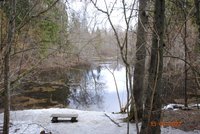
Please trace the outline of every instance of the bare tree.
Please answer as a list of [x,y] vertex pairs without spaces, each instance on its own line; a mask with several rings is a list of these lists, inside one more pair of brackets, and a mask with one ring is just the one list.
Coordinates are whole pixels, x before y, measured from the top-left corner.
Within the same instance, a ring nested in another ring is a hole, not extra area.
[[[196,23],[198,27],[198,34],[197,47],[199,51],[200,49],[200,1],[198,0],[194,0],[194,4],[195,4],[196,11],[195,16],[196,14]],[[200,84],[199,79],[198,75],[199,77],[200,75],[199,75],[195,72],[193,70],[193,73],[195,77],[195,81],[197,85],[198,89],[200,89]],[[197,98],[197,106],[199,110],[198,97]],[[196,90],[195,93],[196,91],[196,96],[198,96],[197,94],[198,92],[196,88]]]
[[[133,94],[135,98],[137,110],[138,115],[138,119],[140,119],[142,118],[143,108],[143,97],[144,85],[145,67],[146,48],[146,32],[147,32],[146,28],[148,21],[148,17],[146,9],[147,8],[148,0],[139,0],[139,6],[138,25],[137,33],[136,52],[136,62],[134,68],[134,81]],[[134,108],[133,103],[131,103],[131,106],[130,119],[134,119]]]
[[198,27],[198,33],[199,31],[198,36],[198,43],[197,41],[199,50],[200,48],[200,1],[198,0],[194,0],[195,8],[196,6],[196,11],[195,16],[196,14],[196,23]]
[[[3,71],[1,70],[3,73],[3,89],[4,101],[3,99],[4,105],[4,119],[3,130],[3,134],[7,134],[9,133],[10,121],[10,98],[11,84],[17,81],[29,73],[32,68],[28,71],[24,73],[24,72],[18,77],[15,76],[15,78],[11,77],[12,68],[11,63],[11,56],[14,57],[18,54],[23,53],[30,50],[34,50],[35,48],[25,50],[19,51],[18,52],[12,51],[14,47],[15,45],[16,47],[16,42],[15,35],[18,34],[19,36],[20,32],[19,31],[23,29],[31,20],[40,16],[48,11],[54,7],[55,5],[59,0],[57,0],[53,1],[51,5],[50,5],[45,9],[35,15],[31,16],[30,14],[36,6],[38,4],[38,0],[34,3],[32,7],[25,13],[20,22],[19,21],[17,26],[17,19],[20,14],[22,12],[18,11],[20,13],[16,13],[17,5],[17,1],[15,0],[10,0],[8,1],[4,1],[4,5],[5,4],[7,8],[2,10],[7,16],[8,21],[6,21],[7,23],[6,27],[7,31],[1,31],[1,53],[0,53],[3,58]],[[6,35],[6,40],[5,38],[3,42],[2,39],[2,33],[5,32],[7,36]],[[11,79],[16,79],[11,83]],[[3,23],[1,20],[1,25],[2,27]],[[20,62],[20,67],[21,65],[21,60]],[[38,62],[41,63],[41,61]]]
[[9,124],[10,118],[10,61],[11,49],[14,42],[15,28],[15,16],[16,4],[16,0],[9,0],[9,16],[8,33],[7,42],[5,47],[4,56],[4,89],[4,119],[3,130],[3,134],[9,134],[9,128],[10,122]]
[[154,5],[155,9],[154,14],[154,31],[152,41],[151,58],[149,70],[149,74],[147,92],[147,97],[145,105],[144,113],[143,114],[141,130],[140,134],[148,134],[146,133],[153,134],[158,134],[162,131],[160,131],[160,127],[159,125],[153,126],[148,125],[152,122],[155,122],[157,125],[160,121],[161,117],[161,82],[163,67],[163,49],[164,23],[165,4],[165,0],[156,0]]
[[185,1],[182,8],[184,16],[184,36],[183,40],[185,41],[183,41],[184,47],[185,57],[185,61],[186,61],[184,66],[185,74],[184,89],[184,97],[185,95],[184,101],[185,101],[184,103],[185,107],[188,107],[188,103],[187,90],[187,86],[188,74],[188,70],[187,63],[186,63],[188,59],[188,53],[187,42],[186,37],[187,39],[187,10],[186,12],[187,5],[187,1],[185,0]]
[[[127,103],[129,103],[130,98],[131,98],[134,111],[135,121],[136,123],[137,133],[139,133],[139,129],[137,115],[137,111],[135,103],[135,99],[133,93],[133,70],[132,62],[133,62],[130,56],[129,54],[128,56],[128,50],[130,46],[129,38],[130,28],[131,22],[133,18],[133,12],[135,7],[136,1],[136,0],[131,1],[131,4],[128,6],[125,0],[122,0],[122,8],[124,21],[126,25],[123,37],[122,36],[122,41],[117,30],[113,23],[112,18],[112,14],[114,9],[117,2],[117,0],[113,1],[115,2],[110,5],[112,6],[108,6],[107,2],[104,0],[105,8],[105,10],[98,7],[98,2],[96,1],[91,0],[91,1],[96,8],[98,10],[107,16],[108,21],[114,33],[115,37],[120,53],[121,58],[125,66],[126,70],[126,81],[127,99]],[[127,123],[127,134],[129,134],[129,119]],[[130,115],[129,114],[129,106],[127,106],[128,119]]]

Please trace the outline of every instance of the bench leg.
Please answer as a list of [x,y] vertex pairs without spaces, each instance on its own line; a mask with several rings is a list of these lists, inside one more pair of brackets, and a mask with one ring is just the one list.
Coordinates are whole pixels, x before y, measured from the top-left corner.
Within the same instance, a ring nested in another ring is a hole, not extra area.
[[76,117],[72,117],[71,120],[71,122],[77,122]]
[[53,117],[51,121],[53,122],[51,123],[55,123],[58,122],[58,117]]

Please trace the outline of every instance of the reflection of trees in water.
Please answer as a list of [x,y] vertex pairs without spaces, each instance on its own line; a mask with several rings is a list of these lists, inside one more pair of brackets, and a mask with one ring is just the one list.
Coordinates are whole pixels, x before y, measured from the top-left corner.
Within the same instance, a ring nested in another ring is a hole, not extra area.
[[124,69],[124,66],[120,61],[116,60],[117,61],[107,62],[109,63],[104,63],[102,67],[100,68],[108,69],[114,71],[118,71],[122,69],[123,67]]
[[[79,74],[75,76],[79,76],[79,79],[81,81],[76,81],[78,84],[71,86],[71,95],[70,100],[73,107],[80,108],[87,108],[94,105],[98,107],[96,108],[100,108],[102,107],[103,99],[103,89],[105,84],[99,81],[99,79],[101,71],[101,67],[97,67],[94,71],[94,69],[89,69],[78,71]],[[73,78],[77,80],[78,78]]]

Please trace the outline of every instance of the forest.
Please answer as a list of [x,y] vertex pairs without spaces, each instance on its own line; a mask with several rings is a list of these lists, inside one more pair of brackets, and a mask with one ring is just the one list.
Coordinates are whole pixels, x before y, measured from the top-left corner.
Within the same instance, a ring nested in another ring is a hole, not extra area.
[[[0,0],[0,134],[65,134],[69,133],[80,134],[161,134],[185,134],[200,133],[200,0],[195,0]],[[61,118],[71,118],[71,122],[56,119]]]

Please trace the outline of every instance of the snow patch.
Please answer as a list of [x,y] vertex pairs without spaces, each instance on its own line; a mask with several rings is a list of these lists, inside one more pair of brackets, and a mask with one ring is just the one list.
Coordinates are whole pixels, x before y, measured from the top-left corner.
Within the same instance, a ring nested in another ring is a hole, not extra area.
[[166,106],[164,106],[163,110],[176,110],[181,109],[185,106],[181,104],[169,104]]
[[[125,134],[127,131],[127,124],[122,121],[122,119],[126,117],[128,115],[124,114],[116,114],[106,113],[109,117],[122,127],[119,127],[115,124],[106,116],[105,116],[105,112],[85,111],[76,110],[72,109],[66,109],[52,108],[50,109],[26,110],[20,111],[12,111],[11,114],[11,122],[12,124],[10,128],[10,134],[39,134],[43,129],[47,132],[51,132],[54,134],[109,134]],[[56,113],[65,114],[69,114],[76,113],[79,115],[77,119],[79,121],[75,123],[67,122],[51,123],[51,114],[55,114]],[[200,131],[186,132],[176,129],[169,127],[167,128],[162,128],[162,134],[191,134],[193,133],[200,134]],[[135,124],[130,124],[130,134],[136,134],[136,129]],[[0,114],[0,127],[3,123],[3,114]]]
[[[185,108],[183,104],[169,104],[165,106],[164,105],[163,110],[173,110],[184,109]],[[191,109],[189,108],[200,107],[200,104],[188,104],[188,108]]]

